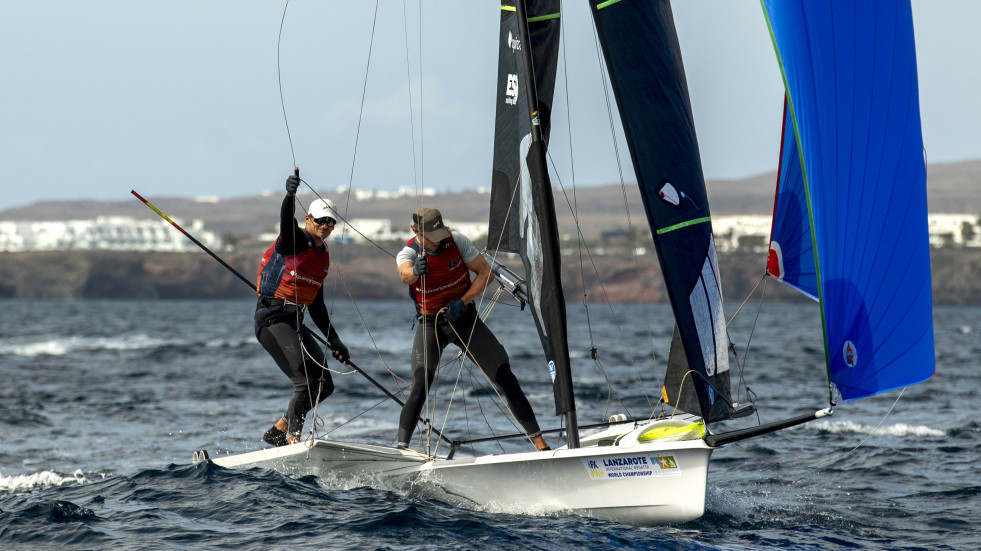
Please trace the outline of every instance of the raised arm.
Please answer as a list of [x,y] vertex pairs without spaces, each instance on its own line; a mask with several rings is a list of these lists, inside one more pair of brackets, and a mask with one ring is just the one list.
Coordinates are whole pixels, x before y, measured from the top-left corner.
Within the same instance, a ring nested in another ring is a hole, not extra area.
[[287,192],[281,205],[279,237],[276,242],[276,252],[283,255],[294,255],[306,249],[308,245],[306,237],[295,219],[295,194],[296,186],[291,186],[293,175],[287,181]]

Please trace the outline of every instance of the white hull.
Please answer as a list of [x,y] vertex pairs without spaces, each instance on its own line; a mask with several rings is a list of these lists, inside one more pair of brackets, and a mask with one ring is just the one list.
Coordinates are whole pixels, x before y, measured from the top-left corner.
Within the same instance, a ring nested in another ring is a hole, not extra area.
[[[316,475],[330,487],[347,488],[367,486],[435,499],[454,505],[483,511],[531,514],[573,513],[631,524],[657,525],[687,522],[703,515],[708,465],[712,449],[701,438],[682,441],[663,439],[640,443],[629,438],[652,425],[646,425],[629,433],[618,445],[594,445],[600,438],[587,439],[581,448],[538,452],[516,453],[457,459],[429,459],[414,452],[364,444],[319,440],[238,455],[212,459],[216,465],[231,468],[254,467],[269,468],[290,476]],[[622,434],[624,430],[611,429],[610,434]]]

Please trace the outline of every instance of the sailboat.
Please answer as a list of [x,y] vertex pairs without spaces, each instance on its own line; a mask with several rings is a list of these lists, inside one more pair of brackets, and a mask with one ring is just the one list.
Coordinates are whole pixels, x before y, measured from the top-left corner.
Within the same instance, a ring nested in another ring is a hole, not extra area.
[[[814,3],[764,0],[763,6],[787,88],[785,135],[768,266],[770,275],[820,301],[828,371],[830,407],[789,419],[735,430],[714,432],[712,424],[745,416],[754,406],[733,403],[729,379],[729,344],[709,208],[679,44],[669,3],[588,0],[676,321],[659,411],[644,419],[613,418],[600,426],[579,426],[568,343],[557,225],[546,159],[559,36],[559,0],[516,1],[501,7],[497,111],[487,258],[501,282],[532,314],[552,379],[556,414],[563,422],[566,442],[554,450],[457,457],[458,441],[444,457],[386,446],[321,439],[210,460],[224,467],[264,467],[292,475],[316,475],[340,486],[369,484],[387,488],[412,487],[447,503],[487,510],[524,510],[540,514],[573,513],[632,524],[657,525],[688,522],[704,514],[709,460],[715,448],[829,415],[837,401],[849,401],[924,381],[933,373],[932,319],[925,200],[925,173],[920,134],[910,3],[888,1],[889,10],[871,9],[863,2]],[[499,253],[520,255],[525,274],[518,275],[501,261]],[[854,58],[854,71],[840,61],[845,50]],[[195,454],[196,461],[209,459],[203,450]]]

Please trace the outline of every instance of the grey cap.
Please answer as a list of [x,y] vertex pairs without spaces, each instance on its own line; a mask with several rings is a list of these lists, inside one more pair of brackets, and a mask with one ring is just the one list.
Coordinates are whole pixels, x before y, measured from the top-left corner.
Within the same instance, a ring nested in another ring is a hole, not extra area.
[[419,233],[428,240],[437,242],[450,237],[450,233],[443,222],[441,214],[437,209],[429,207],[423,207],[416,210],[413,214],[413,223]]

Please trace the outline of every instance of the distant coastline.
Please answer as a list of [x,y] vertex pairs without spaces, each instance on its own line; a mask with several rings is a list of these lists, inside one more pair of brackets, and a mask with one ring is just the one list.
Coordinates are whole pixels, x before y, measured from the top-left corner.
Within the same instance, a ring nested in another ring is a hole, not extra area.
[[[0,299],[65,300],[109,299],[230,299],[251,297],[253,292],[237,277],[205,253],[140,253],[120,251],[67,251],[0,253]],[[569,302],[584,300],[595,303],[662,303],[666,301],[662,278],[653,256],[638,257],[637,261],[619,255],[595,256],[582,277],[579,257],[573,255],[564,258],[565,296]],[[335,247],[335,258],[327,288],[339,300],[347,300],[348,294],[356,300],[407,300],[405,286],[396,278],[393,260],[365,249]],[[944,248],[931,251],[934,303],[939,305],[981,306],[981,248]],[[761,253],[719,254],[724,294],[730,304],[739,303],[749,295],[761,280],[765,259]],[[261,250],[223,254],[222,258],[249,280],[255,277]],[[766,291],[769,301],[807,301],[785,286],[771,282]],[[603,282],[598,284],[592,265]]]
[[[159,253],[95,250],[88,251],[0,252],[0,298],[43,299],[156,299],[231,298],[249,296],[250,291],[240,280],[204,253]],[[222,252],[222,257],[249,279],[254,278],[257,262],[268,243],[258,236],[276,230],[281,195],[199,201],[187,198],[149,198],[168,215],[185,220],[201,220],[204,228],[235,244],[235,252]],[[560,230],[574,237],[576,220],[591,248],[608,246],[603,234],[635,235],[634,243],[651,244],[636,185],[612,185],[556,190]],[[596,302],[664,302],[663,284],[653,253],[639,256],[636,264],[625,251],[593,256],[604,284],[598,285],[592,271],[580,277],[580,262],[577,254],[564,259],[566,299],[580,301],[585,289],[586,300]],[[393,228],[407,229],[409,216],[419,201],[440,208],[449,221],[486,221],[489,195],[473,190],[432,196],[347,199],[342,193],[325,191],[321,193],[335,200],[347,219],[370,218],[390,220]],[[405,299],[405,290],[395,277],[391,257],[369,245],[341,245],[334,237],[332,277],[343,275],[345,285],[336,287],[359,299]],[[981,247],[945,247],[932,250],[934,303],[948,305],[981,305]],[[928,206],[931,213],[981,213],[981,160],[933,164],[928,167]],[[101,216],[121,216],[160,221],[158,216],[128,194],[117,201],[49,201],[0,212],[0,222],[89,219]],[[775,174],[765,174],[739,180],[707,182],[713,217],[764,214],[772,207]],[[757,285],[763,273],[764,253],[735,252],[719,254],[724,293],[728,301],[741,300]],[[779,300],[797,300],[797,295],[780,285],[769,285],[767,293]],[[402,243],[388,243],[385,250],[396,250]],[[630,219],[623,212],[624,204],[631,205]],[[566,205],[574,205],[575,217]]]

